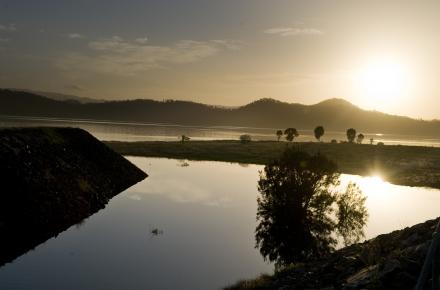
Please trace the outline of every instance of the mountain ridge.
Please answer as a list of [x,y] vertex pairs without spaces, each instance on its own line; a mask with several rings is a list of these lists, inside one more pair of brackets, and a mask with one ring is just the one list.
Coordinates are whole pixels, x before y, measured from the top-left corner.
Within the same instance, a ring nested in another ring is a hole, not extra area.
[[82,97],[74,95],[60,93],[34,90],[26,89],[12,88],[8,88],[8,90],[10,90],[20,92],[25,92],[34,94],[46,97],[53,100],[62,101],[78,102],[83,103],[95,103],[102,102],[102,101],[92,98],[86,97]]
[[319,125],[323,125],[327,130],[338,131],[343,131],[351,127],[363,132],[436,136],[440,136],[440,121],[435,120],[431,121],[418,120],[403,116],[397,116],[374,111],[364,110],[343,99],[330,99],[311,105],[288,103],[268,98],[260,99],[240,107],[225,107],[208,105],[190,101],[171,100],[159,101],[147,99],[108,101],[97,103],[86,103],[59,101],[32,93],[0,89],[0,114],[21,116],[93,119],[136,122],[153,122],[189,125],[226,126],[238,126],[268,128],[278,128],[295,127],[301,130],[310,130]]

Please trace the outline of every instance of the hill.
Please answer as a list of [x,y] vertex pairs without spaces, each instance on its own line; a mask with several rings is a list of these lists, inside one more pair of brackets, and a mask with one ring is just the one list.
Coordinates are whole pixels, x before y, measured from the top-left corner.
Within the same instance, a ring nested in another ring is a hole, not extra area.
[[216,107],[188,101],[162,101],[148,100],[110,101],[99,103],[85,103],[58,101],[32,93],[7,90],[0,89],[0,114],[5,115],[52,117],[94,119],[120,121],[169,123],[185,125],[224,126],[239,126],[269,128],[278,128],[295,127],[301,130],[311,130],[317,125],[324,125],[326,130],[337,131],[344,131],[351,126],[362,132],[435,136],[440,136],[440,121],[431,121],[417,120],[407,117],[390,115],[375,111],[366,111],[342,99],[332,99],[313,105],[292,104],[269,99],[262,99],[240,107]]
[[84,103],[97,103],[102,101],[95,99],[86,97],[82,97],[73,95],[70,95],[53,92],[38,91],[23,89],[17,89],[11,88],[10,90],[21,92],[25,92],[34,94],[47,97],[54,100],[63,101],[77,102]]

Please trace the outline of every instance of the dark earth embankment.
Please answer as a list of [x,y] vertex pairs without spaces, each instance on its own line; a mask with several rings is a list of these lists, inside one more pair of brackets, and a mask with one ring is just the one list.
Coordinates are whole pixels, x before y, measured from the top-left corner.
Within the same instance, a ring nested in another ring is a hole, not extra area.
[[[372,289],[414,289],[434,232],[438,219],[435,219],[407,228],[379,236],[363,243],[350,246],[335,252],[326,258],[290,267],[271,276],[265,275],[253,280],[242,281],[233,286],[225,288],[225,290],[257,290],[280,289]],[[431,280],[425,283],[430,286]]]
[[122,191],[147,177],[145,173],[100,142],[84,130],[69,128],[25,128],[21,129],[0,129],[0,179],[1,183],[0,198],[0,266],[11,261],[39,244],[63,231],[86,218],[100,209],[104,208],[110,199]]

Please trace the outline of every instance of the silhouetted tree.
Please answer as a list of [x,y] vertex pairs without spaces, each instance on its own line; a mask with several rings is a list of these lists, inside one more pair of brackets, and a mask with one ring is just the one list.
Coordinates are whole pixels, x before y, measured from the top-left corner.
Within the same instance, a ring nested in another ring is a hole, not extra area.
[[251,136],[247,134],[242,134],[244,135],[240,135],[240,142],[243,144],[251,142]]
[[356,137],[356,130],[353,128],[351,128],[346,131],[348,141],[351,143],[353,143]]
[[276,133],[278,141],[280,141],[281,136],[282,138],[283,132],[282,130],[281,130],[277,130]]
[[370,138],[370,144],[373,145],[374,139],[372,138]]
[[316,139],[319,141],[320,141],[320,139],[324,134],[325,133],[324,128],[323,126],[317,126],[314,130],[314,134]]
[[185,135],[181,135],[181,141],[182,143],[186,142],[190,140],[190,137],[189,137]]
[[362,143],[365,137],[361,132],[359,135],[358,133],[357,139],[357,143],[360,144]]
[[291,142],[295,139],[294,138],[299,136],[299,134],[295,128],[287,128],[284,132],[284,134],[287,136],[285,137],[287,141]]
[[260,179],[258,183],[258,189],[261,195],[257,200],[258,206],[257,212],[256,245],[265,259],[275,262],[277,266],[282,266],[303,261],[312,258],[322,257],[334,250],[337,244],[337,238],[341,237],[346,245],[359,241],[364,235],[363,229],[368,215],[364,204],[366,199],[356,185],[350,183],[344,192],[335,192],[335,186],[339,185],[339,175],[336,170],[336,164],[320,154],[312,156],[307,153],[298,151],[293,148],[287,148],[279,160],[276,160],[265,166],[264,171],[260,173]]

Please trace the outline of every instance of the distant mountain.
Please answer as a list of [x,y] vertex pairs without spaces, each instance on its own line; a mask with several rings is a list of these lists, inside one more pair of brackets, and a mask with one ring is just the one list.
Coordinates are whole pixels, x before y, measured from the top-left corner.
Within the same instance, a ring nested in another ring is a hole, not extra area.
[[362,132],[369,133],[405,134],[415,135],[440,136],[440,121],[429,121],[417,120],[406,117],[390,115],[374,111],[366,111],[342,99],[330,99],[314,105],[291,104],[270,99],[262,99],[240,107],[217,107],[186,101],[162,101],[146,100],[110,101],[99,103],[85,103],[58,101],[32,93],[7,90],[0,90],[0,114],[5,115],[34,116],[94,119],[121,121],[169,123],[187,125],[224,126],[239,126],[283,129],[287,127],[294,127],[300,130],[312,129],[317,125],[323,125],[327,131],[344,131],[348,128],[352,127]]
[[48,92],[31,90],[23,89],[19,89],[11,88],[10,90],[21,92],[25,92],[34,94],[47,97],[48,98],[55,100],[62,101],[67,101],[85,103],[95,103],[102,102],[102,101],[91,98],[72,95],[63,94],[54,92]]

